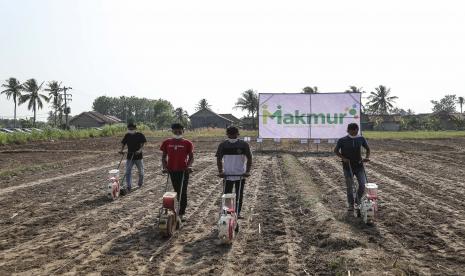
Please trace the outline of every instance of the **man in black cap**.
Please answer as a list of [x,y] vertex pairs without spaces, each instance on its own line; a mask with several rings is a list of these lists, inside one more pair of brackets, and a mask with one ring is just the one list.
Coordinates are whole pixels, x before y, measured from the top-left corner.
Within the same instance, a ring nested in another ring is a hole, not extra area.
[[136,130],[137,128],[135,124],[131,122],[127,127],[128,131],[124,137],[122,141],[122,148],[120,152],[121,154],[127,144],[128,149],[126,167],[126,171],[125,175],[127,183],[127,191],[130,192],[131,188],[132,169],[135,163],[138,170],[139,177],[138,181],[138,185],[140,188],[143,184],[144,172],[144,167],[142,149],[144,145],[147,141],[144,135]]

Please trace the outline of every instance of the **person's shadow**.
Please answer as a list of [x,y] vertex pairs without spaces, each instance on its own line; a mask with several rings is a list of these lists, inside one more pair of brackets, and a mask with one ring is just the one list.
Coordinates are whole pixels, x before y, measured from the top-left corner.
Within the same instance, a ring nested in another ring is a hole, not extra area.
[[231,245],[221,244],[218,238],[218,234],[216,230],[212,230],[208,235],[202,237],[189,243],[186,243],[183,249],[184,253],[189,253],[192,255],[186,261],[184,265],[189,266],[198,264],[206,261],[210,262],[215,263],[215,260],[221,259],[225,255],[231,250]]
[[134,232],[127,235],[119,238],[114,241],[110,249],[106,254],[119,256],[130,255],[134,252],[135,248],[137,250],[139,255],[144,256],[142,257],[150,258],[154,251],[156,251],[158,247],[162,246],[167,240],[160,235],[157,229],[156,221],[154,219],[153,223],[146,225],[139,229]]
[[383,218],[383,212],[378,211],[377,216],[377,221],[375,219],[375,223],[371,225],[368,225],[363,222],[362,218],[353,216],[353,212],[348,212],[345,214],[339,214],[338,220],[349,225],[352,230],[356,233],[362,233],[368,236],[368,241],[371,243],[382,243],[383,239],[384,239],[379,230],[376,223],[378,221],[381,222]]

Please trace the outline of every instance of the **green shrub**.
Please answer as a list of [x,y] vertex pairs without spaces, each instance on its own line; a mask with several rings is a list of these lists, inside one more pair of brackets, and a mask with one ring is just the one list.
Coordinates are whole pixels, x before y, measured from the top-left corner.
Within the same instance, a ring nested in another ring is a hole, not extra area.
[[7,144],[7,135],[4,133],[0,133],[0,145],[4,145]]

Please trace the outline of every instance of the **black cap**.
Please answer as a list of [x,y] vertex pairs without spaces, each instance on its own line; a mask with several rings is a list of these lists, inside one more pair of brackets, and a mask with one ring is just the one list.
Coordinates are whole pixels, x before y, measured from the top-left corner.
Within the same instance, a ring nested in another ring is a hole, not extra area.
[[136,124],[132,122],[131,122],[127,124],[127,128],[135,128],[133,129],[137,128]]
[[226,129],[226,133],[229,135],[232,135],[239,134],[239,132],[238,128],[234,126],[231,126]]
[[347,128],[349,130],[359,130],[359,128],[358,124],[354,123],[350,123]]
[[173,123],[171,126],[171,128],[172,130],[179,129],[183,130],[184,128],[182,124],[178,123]]

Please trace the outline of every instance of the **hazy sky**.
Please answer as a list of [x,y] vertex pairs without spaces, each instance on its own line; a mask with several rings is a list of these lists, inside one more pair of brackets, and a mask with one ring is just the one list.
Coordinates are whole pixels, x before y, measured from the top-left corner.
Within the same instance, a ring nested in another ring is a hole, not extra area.
[[[300,92],[304,86],[318,86],[321,92],[342,92],[350,85],[360,86],[369,91],[381,84],[390,87],[394,95],[399,96],[398,107],[411,108],[418,112],[430,112],[430,101],[452,93],[465,97],[465,7],[458,1],[393,0],[389,1],[269,1],[128,1],[0,0],[0,81],[14,76],[22,81],[33,77],[40,81],[58,80],[73,87],[74,100],[71,105],[73,114],[90,109],[94,98],[100,95],[115,96],[122,95],[166,99],[192,113],[195,105],[201,98],[206,98],[217,112],[242,114],[232,108],[241,92],[251,88],[260,92]],[[13,104],[0,96],[0,117],[13,116]],[[24,106],[19,109],[19,116],[31,116]],[[47,110],[40,110],[38,118],[45,119]]]

